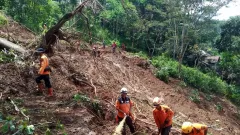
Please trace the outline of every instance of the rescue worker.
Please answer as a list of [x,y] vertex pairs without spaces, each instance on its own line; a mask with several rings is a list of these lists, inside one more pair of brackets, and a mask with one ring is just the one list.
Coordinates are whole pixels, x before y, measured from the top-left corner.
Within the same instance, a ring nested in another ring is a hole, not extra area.
[[49,66],[49,61],[46,55],[44,54],[45,50],[42,48],[38,48],[36,51],[36,53],[39,53],[40,57],[40,68],[38,74],[39,75],[36,79],[36,82],[38,86],[38,93],[42,94],[43,92],[44,85],[41,82],[41,80],[44,80],[45,84],[45,85],[48,89],[48,96],[53,96],[53,91],[52,86],[50,82],[50,75],[49,77],[51,70]]
[[164,105],[160,105],[161,101],[162,100],[158,97],[155,97],[153,101],[153,106],[154,104],[155,108],[153,111],[153,115],[155,120],[156,126],[157,124],[159,134],[164,135],[169,135],[172,125],[172,118],[174,114],[174,113],[168,106]]
[[[133,105],[133,103],[127,95],[128,90],[126,90],[128,89],[123,87],[120,92],[121,92],[121,98],[120,96],[116,102],[116,108],[118,112],[117,116],[116,118],[118,123],[120,123],[126,115],[126,120],[125,122],[128,126],[130,130],[131,133],[134,133],[135,131],[133,124],[133,122],[132,122],[134,118],[133,117],[132,112],[131,114],[131,109]],[[125,123],[122,131],[122,135],[126,135],[126,134]]]
[[198,123],[184,122],[182,126],[182,135],[207,135],[207,131],[208,129],[207,125],[200,124]]
[[115,42],[113,42],[112,47],[112,52],[115,53],[117,46]]

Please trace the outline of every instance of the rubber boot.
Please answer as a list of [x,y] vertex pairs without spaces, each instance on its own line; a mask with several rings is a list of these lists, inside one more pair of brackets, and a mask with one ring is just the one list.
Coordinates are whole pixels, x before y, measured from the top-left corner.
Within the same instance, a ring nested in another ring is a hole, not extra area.
[[38,89],[36,93],[36,95],[40,95],[38,96],[43,95],[43,91],[44,85],[42,83],[38,83],[40,84],[36,84],[38,85]]
[[52,88],[48,88],[48,96],[51,97],[53,96],[53,89]]
[[44,87],[42,83],[39,83],[38,86],[38,91],[43,92],[43,89]]

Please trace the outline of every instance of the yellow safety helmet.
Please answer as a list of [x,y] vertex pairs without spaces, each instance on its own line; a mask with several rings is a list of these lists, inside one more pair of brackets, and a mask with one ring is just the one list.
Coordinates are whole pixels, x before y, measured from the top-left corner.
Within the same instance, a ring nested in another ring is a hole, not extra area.
[[193,129],[192,123],[190,122],[184,122],[182,126],[182,132],[186,134],[191,133]]

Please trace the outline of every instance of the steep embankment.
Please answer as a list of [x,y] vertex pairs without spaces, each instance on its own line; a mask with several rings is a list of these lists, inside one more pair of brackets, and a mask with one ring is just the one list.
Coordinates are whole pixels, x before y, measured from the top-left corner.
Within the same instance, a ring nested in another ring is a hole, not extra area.
[[[55,55],[50,57],[50,62],[53,69],[51,76],[55,97],[53,98],[48,98],[44,96],[35,96],[36,85],[34,79],[36,76],[36,68],[30,64],[22,65],[14,63],[4,64],[0,64],[1,73],[0,76],[0,93],[3,93],[1,108],[1,112],[6,115],[11,115],[16,116],[14,108],[4,99],[9,96],[15,101],[21,101],[18,105],[26,110],[26,114],[30,116],[30,124],[37,124],[36,128],[36,132],[40,134],[44,133],[48,126],[54,134],[60,134],[62,131],[57,130],[57,121],[64,124],[66,132],[70,135],[98,134],[111,135],[115,128],[114,120],[115,110],[113,106],[120,90],[123,86],[129,88],[129,95],[135,103],[133,111],[137,119],[135,123],[138,131],[146,132],[148,134],[152,134],[156,129],[152,115],[152,98],[159,96],[164,98],[164,103],[171,107],[175,113],[174,122],[175,120],[174,129],[184,121],[188,121],[204,123],[210,125],[218,124],[219,131],[211,129],[208,131],[215,135],[240,135],[240,120],[235,116],[237,112],[237,108],[223,98],[215,97],[210,101],[203,101],[199,104],[194,103],[188,99],[190,88],[184,88],[180,86],[178,80],[171,79],[170,84],[166,84],[155,77],[152,72],[152,68],[145,69],[137,65],[145,60],[124,53],[111,54],[109,47],[103,50],[100,58],[93,58],[90,51],[86,50],[77,50],[76,47],[70,47],[63,42],[57,45]],[[97,98],[100,103],[100,109],[103,115],[99,115],[82,100],[78,103],[74,102],[72,96],[78,93],[83,94],[90,98],[90,102]],[[22,45],[27,46],[32,43],[23,43],[32,39],[33,34],[28,36],[22,36]],[[215,106],[218,101],[223,105],[223,111],[219,113]],[[22,27],[16,26],[12,31],[13,33]],[[23,31],[18,33],[15,38],[20,36],[22,33],[27,34]],[[5,33],[1,28],[0,33]]]

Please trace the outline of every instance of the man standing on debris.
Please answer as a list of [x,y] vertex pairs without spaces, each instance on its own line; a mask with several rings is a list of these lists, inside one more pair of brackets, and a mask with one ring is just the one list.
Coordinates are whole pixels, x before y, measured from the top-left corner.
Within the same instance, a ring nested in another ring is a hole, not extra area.
[[161,101],[162,100],[158,97],[155,97],[153,101],[153,106],[154,104],[155,108],[153,111],[153,115],[155,120],[156,126],[157,124],[159,134],[164,135],[169,135],[172,125],[172,118],[174,114],[174,113],[168,106],[164,105],[160,105]]
[[42,94],[43,92],[44,85],[41,82],[41,80],[44,80],[45,84],[45,85],[48,89],[48,96],[53,96],[53,91],[50,81],[50,75],[49,77],[51,70],[49,66],[49,61],[46,55],[44,54],[45,50],[43,48],[39,48],[35,51],[40,55],[40,68],[38,74],[40,75],[36,78],[36,82],[38,86],[38,93]]
[[[134,133],[135,131],[133,124],[133,122],[132,122],[134,118],[133,117],[132,113],[130,112],[133,105],[133,103],[127,95],[127,88],[125,88],[123,87],[120,92],[121,92],[121,98],[120,96],[116,102],[116,108],[118,112],[117,116],[116,118],[118,123],[120,123],[124,118],[126,115],[126,123],[130,129],[131,133]],[[122,135],[126,135],[126,133],[125,124],[122,131]]]
[[207,131],[208,129],[207,125],[200,124],[198,123],[184,122],[182,126],[182,135],[207,135]]
[[113,42],[112,47],[112,52],[115,53],[117,46],[115,42]]

